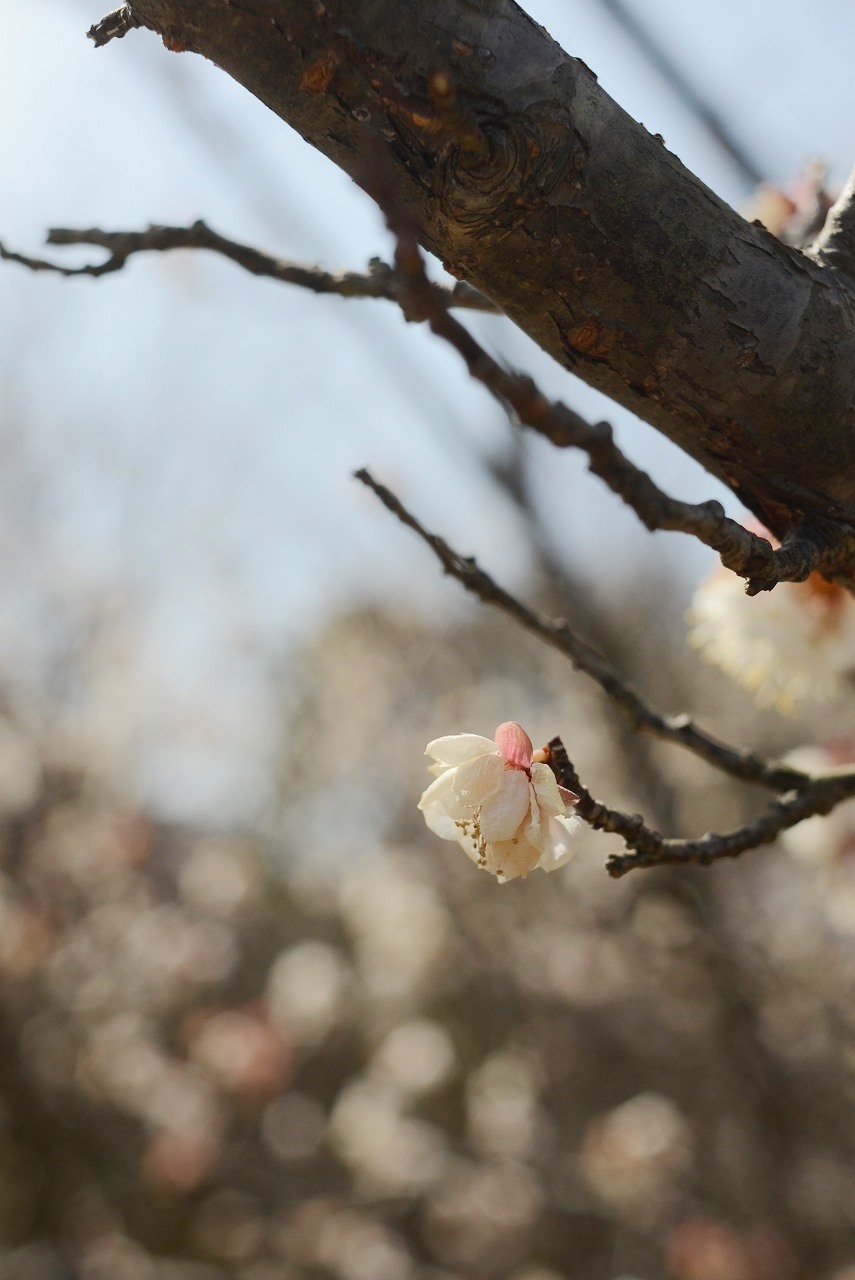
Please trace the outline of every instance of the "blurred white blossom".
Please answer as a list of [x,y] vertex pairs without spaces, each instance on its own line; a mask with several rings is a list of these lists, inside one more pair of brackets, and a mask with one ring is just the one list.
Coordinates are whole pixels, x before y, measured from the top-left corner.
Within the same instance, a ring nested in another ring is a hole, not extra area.
[[452,735],[429,742],[426,752],[436,763],[429,768],[437,777],[418,802],[429,828],[443,839],[456,840],[476,864],[495,875],[500,882],[526,876],[535,866],[549,872],[563,865],[573,854],[573,838],[580,824],[567,810],[578,798],[560,786],[546,761],[546,751],[534,751],[529,737],[519,725],[510,721],[497,728],[494,741],[475,734]]
[[825,703],[840,695],[855,667],[855,599],[842,587],[836,586],[815,573],[802,583],[781,583],[771,591],[748,597],[741,579],[719,566],[699,585],[687,617],[690,625],[689,642],[710,661],[753,692],[758,704],[789,712],[805,698]]
[[[814,870],[828,923],[841,933],[855,934],[855,798],[839,803],[828,815],[816,815],[781,833],[781,842],[791,856]],[[802,746],[787,754],[784,761],[810,774],[823,774],[842,769],[849,770],[855,765],[855,742],[840,741],[814,746]]]
[[436,889],[413,875],[413,867],[398,855],[386,852],[364,860],[343,874],[340,890],[340,910],[352,936],[359,980],[374,1003],[409,1009],[416,993],[428,987],[440,968],[452,942],[452,929],[448,914]]
[[542,1153],[547,1146],[548,1122],[538,1106],[535,1073],[530,1063],[518,1052],[503,1051],[491,1055],[468,1078],[466,1090],[466,1135],[470,1145],[479,1155],[489,1158],[528,1160],[537,1152]]
[[363,1077],[354,1079],[339,1093],[330,1118],[328,1137],[332,1148],[350,1168],[361,1192],[379,1195],[415,1194],[433,1185],[442,1175],[448,1156],[446,1138],[440,1129],[408,1114],[409,1096],[404,1092],[382,1085],[379,1081]]
[[284,1037],[300,1045],[318,1045],[331,1030],[341,1015],[349,983],[349,969],[338,949],[318,941],[305,941],[283,951],[272,965],[268,978],[268,1001],[271,1023]]
[[430,1093],[444,1083],[454,1070],[456,1058],[453,1043],[447,1032],[436,1022],[422,1018],[416,1018],[395,1027],[388,1033],[373,1055],[370,1066],[371,1075],[376,1079],[390,1084],[413,1096]]
[[[781,839],[788,851],[804,863],[823,864],[831,862],[855,861],[855,798],[839,804],[828,814],[809,818],[781,833]],[[795,749],[783,757],[786,763],[811,775],[820,775],[839,770],[847,771],[855,767],[855,742],[842,741],[818,745],[806,745]]]
[[693,1143],[690,1127],[675,1103],[666,1097],[651,1092],[638,1095],[592,1120],[585,1131],[579,1157],[579,1168],[584,1179],[608,1206],[636,1223],[649,1225],[668,1212],[677,1188],[689,1174],[693,1163]]

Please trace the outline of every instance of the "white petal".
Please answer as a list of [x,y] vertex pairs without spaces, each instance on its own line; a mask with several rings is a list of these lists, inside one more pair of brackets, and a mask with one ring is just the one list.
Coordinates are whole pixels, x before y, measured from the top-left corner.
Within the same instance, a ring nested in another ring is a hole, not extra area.
[[454,770],[446,770],[431,783],[423,793],[418,804],[418,809],[425,810],[438,806],[445,810],[449,801],[453,806],[455,802],[454,783]]
[[555,870],[564,865],[576,852],[576,841],[582,826],[581,819],[575,816],[550,818],[548,825],[547,851],[543,855],[538,864],[546,873]]
[[516,878],[523,878],[539,864],[540,852],[522,836],[512,840],[500,841],[490,844],[487,849],[485,867],[503,883]]
[[541,813],[537,793],[533,784],[529,784],[530,809],[524,832],[525,838],[542,854],[548,851],[546,843],[548,835],[545,829],[548,823],[550,815],[546,812]]
[[566,807],[561,795],[556,778],[551,768],[545,764],[532,764],[530,771],[532,785],[536,794],[539,806],[544,814],[565,816]]
[[531,787],[527,775],[521,770],[504,768],[501,783],[495,794],[484,803],[480,816],[481,833],[488,842],[509,840],[516,836],[529,815]]
[[483,755],[468,760],[453,770],[453,785],[458,808],[466,810],[471,813],[485,805],[503,788],[506,775],[504,762],[496,755]]
[[458,787],[459,769],[450,769],[445,771],[429,786],[420,799],[418,807],[426,813],[435,810],[455,820],[472,821],[481,802],[478,797],[488,798],[497,787],[498,782],[491,786],[486,782],[482,786],[471,791],[464,787],[462,795]]
[[460,840],[461,831],[455,820],[438,807],[432,807],[424,809],[424,816],[426,824],[433,833],[445,840]]
[[497,754],[498,750],[495,742],[479,735],[471,734],[460,734],[442,737],[431,741],[426,748],[425,754],[430,756],[444,767],[458,765],[477,756],[488,754]]
[[431,831],[440,838],[458,842],[471,860],[478,862],[480,849],[475,821],[471,820],[471,815],[467,814],[462,818],[456,818],[447,813],[443,805],[438,802],[423,809],[426,824]]

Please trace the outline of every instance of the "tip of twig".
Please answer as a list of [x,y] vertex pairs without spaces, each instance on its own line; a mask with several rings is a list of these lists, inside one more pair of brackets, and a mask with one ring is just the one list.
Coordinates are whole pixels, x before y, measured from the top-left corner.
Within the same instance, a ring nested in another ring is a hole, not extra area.
[[92,40],[96,48],[102,47],[114,39],[122,38],[128,31],[141,25],[140,21],[133,15],[130,5],[124,3],[120,8],[104,17],[87,31],[87,37]]

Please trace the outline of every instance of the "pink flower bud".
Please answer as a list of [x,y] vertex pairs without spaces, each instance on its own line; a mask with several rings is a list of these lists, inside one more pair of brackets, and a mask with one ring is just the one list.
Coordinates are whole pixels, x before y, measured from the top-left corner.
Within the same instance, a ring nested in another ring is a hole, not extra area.
[[498,750],[499,755],[516,768],[527,770],[532,762],[533,752],[533,746],[531,740],[519,724],[515,722],[505,722],[497,728],[494,737]]

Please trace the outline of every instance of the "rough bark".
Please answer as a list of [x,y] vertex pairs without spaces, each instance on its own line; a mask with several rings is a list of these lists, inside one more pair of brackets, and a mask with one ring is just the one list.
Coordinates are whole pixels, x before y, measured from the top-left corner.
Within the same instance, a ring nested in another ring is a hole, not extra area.
[[[224,69],[358,181],[365,176],[367,129],[383,143],[396,199],[414,220],[423,243],[456,275],[476,285],[560,363],[659,429],[720,478],[779,536],[804,519],[855,526],[855,286],[839,268],[783,245],[760,225],[749,225],[685,168],[679,159],[604,93],[590,69],[562,49],[510,0],[134,0],[133,19],[160,32],[168,49],[198,51]],[[852,578],[853,561],[841,565]]]

